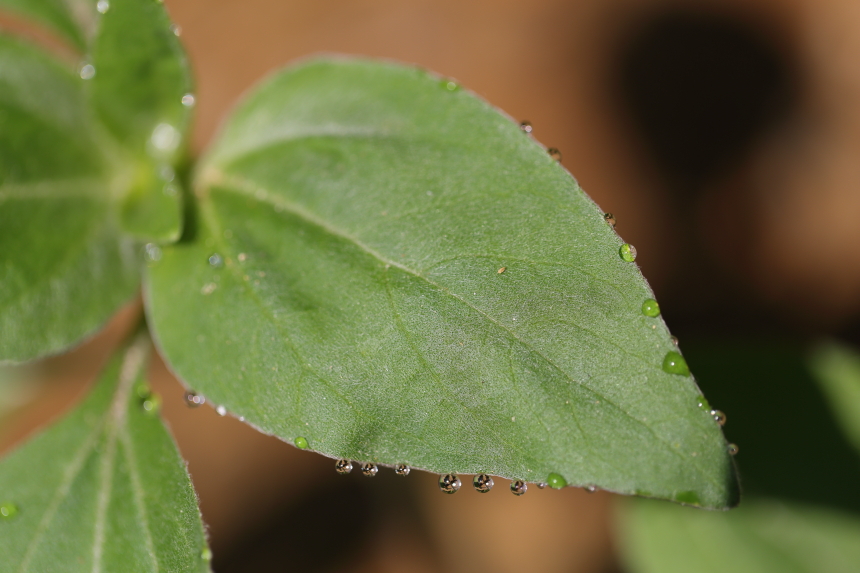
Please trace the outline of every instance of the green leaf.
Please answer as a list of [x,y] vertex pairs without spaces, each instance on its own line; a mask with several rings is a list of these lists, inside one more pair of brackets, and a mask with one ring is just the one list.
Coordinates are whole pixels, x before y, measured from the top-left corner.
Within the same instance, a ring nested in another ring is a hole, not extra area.
[[699,391],[690,377],[665,373],[660,365],[675,347],[662,320],[642,314],[643,302],[654,297],[635,265],[620,257],[622,242],[568,173],[511,121],[457,85],[416,69],[387,63],[341,60],[313,62],[275,75],[239,107],[201,168],[195,184],[198,208],[195,233],[187,241],[165,249],[163,260],[149,271],[146,281],[147,308],[160,346],[175,372],[194,388],[261,429],[329,456],[390,464],[402,463],[435,472],[488,473],[535,482],[584,485],[720,508],[738,501],[734,471],[719,426],[698,405]]
[[0,9],[19,14],[45,27],[71,43],[74,47],[82,51],[86,48],[86,37],[88,32],[94,25],[96,12],[94,0],[0,0]]
[[129,187],[120,208],[120,223],[125,231],[143,240],[171,243],[180,237],[182,208],[178,182],[174,181],[174,170],[181,157],[189,124],[192,101],[190,72],[186,56],[176,36],[171,29],[171,22],[162,4],[149,0],[114,1],[101,19],[92,54],[95,75],[90,83],[92,104],[102,122],[130,156],[128,162],[134,165]]
[[764,498],[745,497],[743,505],[732,512],[719,514],[693,511],[685,508],[641,500],[624,504],[622,544],[629,570],[634,573],[854,573],[860,561],[860,520],[852,515],[802,504],[782,503]]
[[139,376],[147,354],[148,342],[144,337],[124,352],[124,357],[113,360],[88,398],[63,420],[17,450],[0,463],[0,509],[0,529],[0,571],[30,572],[151,571],[208,571],[207,550],[196,500],[185,466],[157,414],[144,408],[144,402],[151,406],[155,398],[145,395]]
[[856,350],[831,340],[820,345],[813,350],[809,359],[810,368],[828,399],[835,416],[847,437],[851,440],[856,448],[860,451],[860,355]]
[[134,242],[118,233],[112,195],[114,186],[122,185],[121,170],[105,152],[108,147],[95,125],[78,77],[35,48],[0,35],[0,223],[0,360],[22,361],[63,350],[99,328],[138,288],[139,254]]

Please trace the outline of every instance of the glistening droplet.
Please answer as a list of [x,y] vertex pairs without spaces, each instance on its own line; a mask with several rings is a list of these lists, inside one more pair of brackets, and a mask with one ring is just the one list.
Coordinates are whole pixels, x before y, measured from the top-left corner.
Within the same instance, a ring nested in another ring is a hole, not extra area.
[[561,489],[567,485],[566,479],[558,473],[550,473],[547,478],[547,483],[551,488],[556,489]]
[[607,223],[612,227],[615,228],[616,226],[616,220],[615,216],[611,213],[606,212],[608,213],[604,213],[604,218]]
[[10,501],[7,501],[0,504],[0,519],[10,520],[17,516],[19,511],[17,505]]
[[227,412],[226,406],[222,405],[218,405],[216,409],[216,413],[220,416],[226,416]]
[[373,463],[366,463],[361,466],[361,470],[362,474],[368,477],[374,477],[378,472],[378,466]]
[[533,128],[532,124],[527,120],[525,120],[520,123],[520,128],[523,132],[528,133],[532,133],[533,129]]
[[562,161],[562,155],[559,149],[555,148],[549,148],[548,147],[547,152],[552,159],[558,162]]
[[408,465],[404,464],[398,464],[395,468],[396,475],[404,477],[410,475],[411,469]]
[[96,71],[95,67],[91,64],[84,64],[81,68],[79,74],[82,80],[88,80],[92,79],[95,75]]
[[493,488],[494,484],[492,477],[486,474],[479,474],[474,476],[473,481],[473,488],[480,493],[487,493]]
[[584,488],[586,492],[590,493],[594,493],[597,491],[597,487],[593,485],[589,485]]
[[619,254],[622,259],[627,262],[634,262],[636,258],[637,254],[636,248],[629,244],[623,244],[619,249]]
[[524,481],[520,480],[516,480],[510,483],[510,488],[511,492],[516,496],[520,496],[526,493],[528,489],[528,485]]
[[159,123],[153,130],[150,139],[151,146],[158,152],[163,153],[170,153],[174,151],[178,148],[181,139],[181,135],[175,127],[167,123]]
[[658,304],[656,300],[652,299],[648,299],[643,302],[641,309],[643,314],[649,317],[658,317],[660,314],[660,309]]
[[157,415],[160,411],[162,401],[160,396],[156,394],[152,393],[141,401],[141,406],[145,413],[151,416]]
[[96,5],[96,8],[99,13],[104,14],[109,10],[110,6],[110,5],[108,0],[99,0]]
[[213,557],[212,550],[208,547],[204,547],[201,551],[201,559],[205,561],[211,561]]
[[182,96],[181,101],[182,105],[186,107],[193,107],[196,103],[196,98],[192,93],[187,93]]
[[179,25],[175,24],[171,24],[169,28],[172,33],[177,37],[181,36],[182,30],[182,29]]
[[221,255],[216,252],[208,257],[208,261],[210,266],[215,267],[219,267],[223,266],[223,259]]
[[300,436],[296,438],[294,442],[296,447],[300,449],[306,449],[309,447],[308,440],[304,437]]
[[539,482],[535,485],[540,489],[544,489],[546,488],[548,484],[544,482]]
[[160,261],[162,257],[162,250],[157,244],[153,243],[147,243],[144,248],[144,256],[147,262],[154,263]]
[[458,83],[452,80],[448,79],[444,79],[440,81],[440,85],[445,89],[452,92],[461,89]]
[[666,372],[670,374],[685,376],[690,376],[690,371],[686,362],[682,355],[675,351],[669,351],[664,358],[662,365],[662,369]]
[[739,448],[736,444],[732,443],[729,443],[727,449],[728,453],[733,456],[737,454],[739,452]]
[[447,474],[440,476],[438,483],[441,491],[447,494],[454,494],[461,488],[461,482],[455,474]]
[[190,408],[196,408],[200,406],[205,403],[205,398],[193,391],[186,391],[183,397],[185,404]]
[[677,346],[679,345],[679,341],[678,337],[674,336],[670,336],[670,339],[676,347]]
[[335,466],[336,472],[341,475],[345,475],[350,473],[353,468],[351,461],[347,459],[340,459],[336,461]]
[[725,413],[719,410],[711,410],[710,414],[712,415],[714,419],[720,426],[724,426],[726,424],[727,418]]

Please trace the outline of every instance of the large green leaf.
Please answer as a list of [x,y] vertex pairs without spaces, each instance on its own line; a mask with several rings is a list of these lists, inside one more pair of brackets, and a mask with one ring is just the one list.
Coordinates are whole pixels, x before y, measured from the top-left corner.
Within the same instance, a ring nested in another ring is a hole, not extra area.
[[21,573],[36,572],[81,572],[208,571],[208,552],[196,499],[185,466],[157,414],[155,397],[147,395],[139,378],[147,353],[148,342],[144,337],[128,349],[122,358],[113,361],[84,403],[56,425],[9,455],[0,466],[0,571]]
[[539,482],[556,473],[570,484],[593,485],[619,492],[672,499],[706,507],[724,507],[738,500],[733,468],[719,426],[699,405],[699,390],[689,377],[666,373],[660,365],[675,347],[662,320],[643,314],[643,303],[653,295],[635,265],[618,256],[622,242],[573,179],[516,125],[476,97],[421,70],[385,63],[346,60],[313,62],[274,76],[239,107],[197,175],[195,191],[199,202],[195,232],[186,241],[168,248],[146,279],[147,307],[161,348],[175,372],[191,386],[259,428],[330,456],[417,467],[436,472],[488,473]]
[[623,546],[630,573],[855,573],[860,562],[860,519],[837,511],[799,504],[785,503],[755,497],[745,498],[743,505],[730,513],[718,514],[692,511],[686,508],[640,500],[625,505]]
[[0,36],[0,286],[0,360],[25,360],[64,349],[100,327],[121,304],[131,298],[137,288],[139,255],[133,242],[119,235],[111,197],[112,176],[116,169],[104,151],[106,144],[98,133],[81,86],[82,80],[34,47]]

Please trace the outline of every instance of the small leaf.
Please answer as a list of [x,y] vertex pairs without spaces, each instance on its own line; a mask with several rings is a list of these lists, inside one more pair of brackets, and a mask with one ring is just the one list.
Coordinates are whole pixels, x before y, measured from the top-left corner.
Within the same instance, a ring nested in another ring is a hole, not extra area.
[[697,512],[685,508],[641,500],[625,503],[622,515],[623,548],[629,570],[637,573],[854,573],[860,560],[860,519],[853,515],[802,504],[784,503],[756,497],[745,498],[741,507],[728,513]]
[[860,353],[849,347],[832,341],[822,343],[811,352],[809,360],[810,370],[816,378],[845,434],[860,452]]
[[238,109],[201,168],[194,188],[199,202],[194,239],[165,249],[163,261],[151,268],[146,283],[148,309],[160,346],[174,370],[192,387],[264,430],[291,442],[302,436],[310,449],[335,457],[394,465],[400,463],[440,473],[486,473],[535,482],[554,474],[571,485],[594,485],[617,492],[666,498],[707,507],[725,507],[738,501],[733,468],[718,424],[698,406],[699,391],[690,377],[662,371],[664,356],[676,349],[662,320],[642,313],[643,302],[654,297],[635,265],[618,256],[622,241],[567,172],[513,122],[467,92],[422,71],[393,64],[348,60],[314,62],[273,76]]
[[148,342],[143,338],[126,350],[122,359],[113,360],[85,402],[63,420],[0,461],[0,503],[14,508],[14,515],[0,521],[0,570],[21,573],[44,571],[60,572],[123,571],[209,571],[208,563],[203,557],[206,547],[200,515],[188,474],[175,446],[158,417],[144,408],[144,401],[134,389],[147,354]]
[[98,136],[78,77],[34,47],[0,36],[0,219],[0,360],[22,361],[63,350],[99,328],[138,289],[140,255],[134,242],[119,235],[112,212],[111,187],[116,168],[103,151],[108,145]]

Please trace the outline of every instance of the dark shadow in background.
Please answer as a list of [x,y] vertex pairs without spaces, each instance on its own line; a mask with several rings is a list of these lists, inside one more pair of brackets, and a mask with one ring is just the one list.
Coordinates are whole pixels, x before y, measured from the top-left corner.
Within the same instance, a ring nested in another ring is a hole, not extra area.
[[761,28],[737,18],[675,7],[643,18],[622,43],[617,62],[616,88],[623,106],[646,150],[675,194],[695,195],[710,182],[738,168],[761,137],[790,114],[798,99],[798,81],[794,65]]

